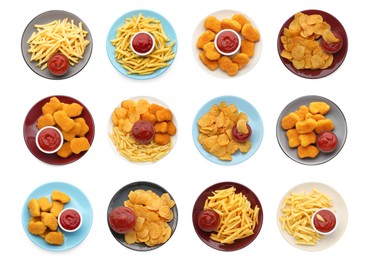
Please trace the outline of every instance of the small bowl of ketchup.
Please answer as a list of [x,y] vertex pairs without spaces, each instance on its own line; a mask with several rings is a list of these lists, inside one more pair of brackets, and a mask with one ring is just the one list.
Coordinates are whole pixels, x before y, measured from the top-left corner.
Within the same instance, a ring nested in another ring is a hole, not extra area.
[[335,212],[328,208],[322,208],[314,212],[311,219],[311,224],[314,230],[321,235],[328,235],[333,233],[337,228],[338,220],[336,215]]
[[143,32],[138,32],[134,34],[130,41],[130,46],[134,53],[135,53],[140,56],[145,56],[151,53],[153,50],[155,46],[155,42],[154,38],[150,33],[142,31]]
[[62,76],[66,74],[68,72],[69,68],[69,60],[64,54],[60,53],[54,53],[56,54],[52,55],[50,59],[48,60],[47,67],[50,73],[55,76]]
[[239,51],[241,44],[241,38],[239,34],[235,31],[231,29],[222,29],[215,37],[214,42],[216,50],[221,54],[226,56],[230,56],[235,54]]
[[51,126],[45,126],[38,131],[35,138],[37,148],[41,151],[46,154],[51,154],[55,153],[62,147],[63,143],[63,136],[61,132],[58,128]]
[[64,208],[60,213],[58,217],[58,224],[61,229],[66,232],[74,232],[78,230],[82,225],[83,220],[80,212],[74,208]]

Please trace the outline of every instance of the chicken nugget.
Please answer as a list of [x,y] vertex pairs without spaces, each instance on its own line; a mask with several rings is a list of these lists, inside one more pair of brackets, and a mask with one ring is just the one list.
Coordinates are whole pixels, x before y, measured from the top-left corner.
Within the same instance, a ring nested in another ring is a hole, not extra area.
[[327,119],[324,119],[317,121],[317,126],[315,128],[315,132],[318,134],[325,131],[332,131],[334,129],[334,125],[331,119],[325,118]]
[[74,126],[75,125],[74,120],[69,117],[66,113],[66,112],[62,110],[58,110],[53,114],[56,123],[62,130],[67,132],[71,130]]
[[31,234],[35,235],[39,235],[43,234],[46,230],[47,228],[45,224],[43,222],[39,221],[34,221],[32,220],[28,222],[28,229]]
[[53,232],[49,232],[44,238],[47,243],[54,245],[62,245],[64,242],[64,236],[62,232],[56,231],[51,231]]
[[51,196],[52,200],[55,201],[59,201],[64,204],[69,203],[71,199],[70,196],[65,193],[55,189],[55,190],[52,191]]
[[173,115],[171,111],[168,109],[165,108],[160,110],[156,113],[157,122],[170,121],[173,119]]
[[44,212],[48,212],[51,208],[52,207],[52,203],[50,201],[47,197],[44,196],[38,199],[38,203],[40,207],[40,210]]
[[248,64],[250,59],[248,55],[244,53],[240,53],[236,54],[231,60],[233,60],[231,61],[237,64],[239,69],[241,69]]
[[312,144],[314,144],[316,143],[316,139],[317,137],[314,131],[311,132],[306,134],[303,134],[299,135],[300,145],[304,147],[306,147]]
[[167,134],[169,134],[171,136],[175,135],[177,130],[175,125],[173,121],[168,121],[167,124]]
[[79,104],[74,102],[75,103],[67,104],[63,104],[62,108],[66,113],[69,117],[76,117],[81,115],[83,110],[83,106]]
[[62,134],[65,141],[70,141],[77,136],[78,136],[81,130],[81,128],[82,128],[80,123],[75,123],[74,127],[69,131],[68,132],[62,131]]
[[306,116],[309,112],[309,110],[307,106],[303,105],[301,106],[300,106],[298,110],[294,112],[300,117],[300,119],[301,121],[307,118],[306,117]]
[[217,51],[215,47],[214,42],[209,42],[203,46],[203,50],[205,55],[207,59],[212,60],[218,60],[221,56],[221,54]]
[[43,218],[43,222],[45,226],[49,228],[49,229],[53,231],[57,230],[58,226],[58,221],[55,215],[51,213],[46,213],[44,217]]
[[209,30],[206,30],[205,32],[200,35],[198,39],[196,44],[197,48],[198,48],[202,49],[205,44],[209,42],[214,41],[216,35],[213,31]]
[[260,40],[260,34],[258,30],[251,25],[251,24],[248,23],[244,25],[241,30],[241,33],[245,38],[246,39],[253,42],[256,42]]
[[57,97],[51,97],[49,101],[44,105],[42,107],[42,111],[43,115],[48,114],[48,113],[52,114],[57,111],[62,109],[62,105],[60,101]]
[[72,154],[73,154],[73,153],[70,147],[70,142],[64,142],[64,143],[60,149],[58,150],[57,155],[63,158],[67,158],[68,157]]
[[236,21],[241,24],[241,27],[247,23],[251,23],[250,22],[244,15],[240,14],[234,14],[232,17],[232,19]]
[[311,113],[307,113],[305,117],[305,119],[312,118],[317,121],[324,119],[325,119],[325,116],[320,114],[315,114],[315,115]]
[[77,138],[73,138],[70,142],[70,147],[71,151],[75,154],[78,154],[84,151],[85,151],[89,150],[90,146],[90,144],[87,138],[85,137],[81,137]]
[[154,125],[157,121],[156,116],[153,114],[149,112],[147,112],[141,115],[141,117],[142,120],[145,120],[150,122]]
[[316,127],[317,126],[317,122],[313,119],[311,118],[305,120],[297,122],[296,125],[296,129],[299,134],[304,134],[312,132]]
[[299,147],[298,145],[297,151],[299,158],[303,159],[304,158],[315,158],[319,153],[319,151],[317,147],[313,145],[310,145],[306,147],[304,147],[300,145]]
[[83,117],[77,117],[79,118],[75,118],[74,121],[75,124],[79,123],[81,126],[78,136],[80,137],[84,137],[89,131],[89,129],[90,129],[88,125]]
[[52,201],[52,206],[50,210],[50,213],[54,214],[57,218],[58,216],[63,209],[64,208],[64,204],[62,202],[58,201],[54,200],[56,201]]
[[47,114],[40,116],[37,121],[37,128],[40,129],[46,126],[55,126],[56,123],[52,114],[48,113]]
[[221,29],[221,21],[216,18],[217,17],[212,16],[208,16],[204,21],[204,25],[205,29],[213,31],[214,33],[218,33]]
[[255,50],[255,43],[245,39],[244,38],[241,42],[240,52],[243,53],[247,54],[249,57],[250,58],[254,56]]
[[212,69],[212,71],[217,69],[218,67],[218,61],[216,60],[209,60],[205,55],[205,53],[206,52],[202,51],[199,53],[199,57],[203,64],[207,66],[211,71]]
[[229,29],[233,30],[237,32],[241,32],[242,27],[240,23],[237,21],[232,19],[224,18],[223,20],[222,18],[221,25],[222,29]]
[[298,115],[296,113],[292,112],[282,118],[281,125],[284,130],[288,130],[295,127],[296,123],[300,121],[300,119]]
[[226,56],[222,56],[218,61],[219,67],[229,75],[232,76],[236,75],[239,69],[238,65],[236,63],[232,62],[230,58]]
[[39,235],[40,237],[44,239],[46,235],[50,232],[52,231],[48,228],[46,228],[45,232]]
[[158,144],[159,145],[165,145],[169,143],[171,139],[169,135],[165,133],[164,134],[158,133],[156,134],[155,134],[154,138],[154,142]]
[[155,133],[166,133],[167,131],[167,122],[163,121],[165,122],[160,122],[155,124],[154,127]]
[[300,144],[299,134],[298,134],[296,129],[293,128],[286,131],[286,136],[288,140],[288,145],[290,148],[294,148],[299,146]]
[[309,106],[310,112],[313,114],[317,114],[319,113],[323,115],[327,114],[330,110],[330,105],[329,105],[325,102],[321,101],[323,102],[311,102]]
[[28,203],[28,207],[30,215],[33,217],[39,217],[41,214],[41,210],[38,202],[37,199],[33,198],[31,198]]

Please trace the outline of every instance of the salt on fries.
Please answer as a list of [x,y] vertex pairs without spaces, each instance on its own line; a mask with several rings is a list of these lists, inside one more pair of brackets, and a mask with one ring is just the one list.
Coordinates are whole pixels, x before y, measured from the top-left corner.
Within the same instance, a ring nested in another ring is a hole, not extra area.
[[70,65],[73,66],[78,63],[78,60],[83,58],[83,55],[87,46],[90,42],[85,39],[89,31],[83,30],[82,23],[81,21],[78,25],[74,24],[74,20],[68,21],[68,17],[62,20],[55,20],[47,24],[35,25],[37,32],[33,32],[27,42],[29,45],[28,53],[32,53],[30,61],[36,61],[38,62],[37,66],[43,70],[47,67],[47,63],[50,57],[57,52],[61,52],[68,58]]
[[[169,61],[175,57],[175,53],[172,49],[175,43],[174,41],[168,44],[170,40],[167,36],[160,21],[154,18],[146,17],[139,13],[138,17],[134,16],[127,18],[124,24],[118,28],[116,38],[111,41],[112,45],[115,46],[115,60],[122,65],[122,67],[126,69],[128,74],[134,74],[145,75],[153,73],[157,70],[165,67],[169,65],[168,61]],[[152,53],[146,56],[142,57],[133,52],[130,46],[130,40],[135,33],[140,31],[143,31],[151,33],[155,40],[155,47]]]
[[205,202],[204,209],[211,209],[217,212],[220,217],[220,223],[216,231],[211,234],[210,238],[215,241],[225,244],[231,244],[240,239],[253,235],[255,227],[258,223],[259,208],[256,204],[254,209],[251,208],[251,204],[242,193],[235,193],[236,189],[237,188],[231,187],[230,188],[214,191],[212,196],[209,196]]
[[172,140],[166,145],[160,145],[153,142],[146,144],[139,144],[129,135],[131,134],[124,135],[122,131],[119,130],[117,126],[113,126],[113,132],[109,135],[119,153],[123,156],[129,160],[133,162],[155,162],[159,160],[171,151],[173,145]]
[[318,241],[322,238],[312,227],[311,223],[311,219],[314,212],[321,208],[329,208],[333,206],[331,198],[314,187],[310,193],[297,193],[291,192],[290,195],[285,197],[283,204],[281,208],[282,215],[279,219],[282,225],[282,229],[294,237],[296,244],[301,245],[316,245]]

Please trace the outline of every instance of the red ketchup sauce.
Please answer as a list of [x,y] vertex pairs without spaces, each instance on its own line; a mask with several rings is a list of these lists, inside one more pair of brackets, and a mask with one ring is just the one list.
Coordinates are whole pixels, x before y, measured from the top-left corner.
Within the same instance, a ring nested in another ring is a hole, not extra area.
[[198,217],[198,225],[200,229],[206,232],[210,232],[215,231],[218,227],[220,222],[220,218],[218,213],[213,210],[205,210],[201,212]]
[[121,206],[114,208],[109,215],[109,223],[111,228],[116,232],[122,234],[126,233],[134,228],[136,223],[136,216],[134,212],[129,208],[124,206]]
[[77,228],[78,228],[81,223],[81,217],[78,212],[73,209],[68,209],[64,211],[63,211],[61,215],[59,216],[60,220],[60,225],[66,230],[72,231],[73,230]]
[[334,43],[330,43],[326,42],[322,37],[321,43],[321,47],[326,51],[330,53],[335,53],[341,50],[341,49],[343,45],[343,39],[341,35],[338,32],[334,31],[333,32],[334,36],[339,39],[339,41]]
[[48,70],[54,75],[57,76],[61,76],[66,74],[69,68],[69,61],[67,57],[63,54],[59,53],[55,54],[49,59],[47,66],[48,66]]
[[336,148],[338,143],[338,139],[336,135],[332,132],[330,131],[324,131],[326,132],[321,132],[317,137],[316,143],[319,150],[326,153],[334,151]]
[[230,31],[221,31],[223,32],[219,32],[219,34],[217,37],[216,41],[218,49],[224,53],[231,53],[235,51],[238,47],[240,43],[239,42],[236,32]]
[[63,139],[60,135],[58,131],[52,128],[46,128],[42,130],[41,131],[38,136],[38,143],[41,148],[46,151],[49,152],[55,151],[60,145]]
[[145,144],[149,143],[153,138],[155,134],[154,127],[152,123],[146,120],[140,120],[133,125],[132,130],[132,135],[133,137],[138,143]]
[[335,215],[331,212],[327,210],[321,210],[316,214],[318,214],[325,220],[323,221],[316,217],[315,215],[313,222],[314,220],[314,227],[319,231],[323,233],[327,233],[331,231],[335,228],[336,224],[336,219]]
[[135,51],[141,54],[145,54],[150,51],[153,46],[153,41],[151,37],[146,33],[139,33],[135,35],[133,40],[132,41],[132,46]]

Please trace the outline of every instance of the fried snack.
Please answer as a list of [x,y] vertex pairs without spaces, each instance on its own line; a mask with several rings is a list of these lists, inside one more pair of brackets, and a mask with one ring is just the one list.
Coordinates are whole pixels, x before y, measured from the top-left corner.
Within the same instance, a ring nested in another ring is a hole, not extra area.
[[65,193],[58,190],[53,190],[51,196],[52,200],[57,201],[59,201],[64,204],[69,203],[71,199],[70,196]]
[[154,142],[159,145],[163,146],[169,144],[171,140],[171,138],[169,134],[166,134],[156,133],[154,137]]
[[38,221],[30,220],[28,224],[28,229],[31,234],[35,235],[39,235],[43,234],[46,230],[47,228],[45,224],[41,221]]
[[330,105],[325,102],[321,101],[323,102],[311,102],[309,106],[310,108],[310,112],[313,114],[317,114],[326,115],[330,110]]
[[224,29],[229,29],[233,30],[237,32],[241,32],[242,26],[238,21],[232,19],[224,18],[221,22],[221,28]]
[[74,126],[75,125],[74,120],[70,118],[64,110],[59,110],[55,112],[54,113],[53,115],[56,123],[63,131],[67,132],[71,130]]
[[299,135],[300,134],[306,134],[311,132],[316,128],[317,124],[317,123],[314,119],[310,118],[305,120],[297,122],[296,125],[296,129]]
[[220,190],[216,190],[211,193],[214,195],[208,197],[205,202],[203,209],[204,210],[210,209],[216,211],[220,217],[220,223],[217,229],[210,234],[210,239],[225,244],[232,244],[237,240],[248,237],[254,234],[254,230],[258,222],[258,218],[260,210],[257,204],[252,209],[251,204],[242,192],[236,193],[236,188],[231,187],[229,188]]
[[216,35],[222,28],[221,27],[221,21],[216,18],[217,17],[211,16],[209,16],[205,19],[204,24],[205,29],[213,31]]
[[[315,144],[316,142],[317,135],[316,134],[313,130],[312,132],[305,134],[300,134],[299,137],[300,144],[302,147],[306,147],[312,144]],[[292,128],[291,130],[293,130]]]
[[213,31],[209,30],[207,30],[203,33],[202,33],[198,39],[196,44],[197,48],[198,48],[202,49],[205,44],[214,40],[216,35]]
[[45,103],[42,107],[42,114],[44,115],[48,114],[52,114],[57,111],[62,109],[62,104],[58,98],[56,97],[51,97],[49,101]]
[[221,56],[221,54],[217,51],[215,47],[214,42],[208,42],[210,43],[206,43],[203,47],[203,50],[205,55],[207,59],[214,61],[219,59]]
[[290,148],[294,148],[298,147],[301,143],[300,140],[299,135],[296,129],[293,128],[286,131],[286,135],[288,140],[288,144]]
[[52,208],[50,209],[50,213],[54,214],[57,218],[59,216],[60,212],[64,209],[64,205],[63,203],[59,201],[53,200],[52,203]]
[[236,75],[239,69],[239,67],[237,63],[232,62],[232,61],[229,57],[225,56],[221,56],[218,61],[219,67],[224,71],[230,76],[232,76]]
[[154,126],[155,133],[166,133],[168,128],[167,122],[163,121],[163,122],[156,123]]
[[77,117],[79,118],[75,118],[74,121],[75,124],[80,124],[81,126],[81,127],[78,134],[77,134],[79,137],[83,137],[88,133],[90,129],[88,125],[83,117]]
[[255,28],[249,23],[247,23],[242,27],[241,32],[241,33],[244,37],[246,39],[252,42],[256,42],[260,40],[260,35],[259,31]]
[[47,197],[44,196],[39,199],[38,198],[38,203],[40,207],[40,210],[43,212],[47,212],[51,209],[52,205],[52,204]]
[[66,158],[73,154],[73,153],[70,147],[70,142],[66,141],[68,142],[64,142],[61,148],[60,149],[59,151],[58,149],[57,155],[63,158]]
[[62,108],[66,113],[68,117],[72,118],[73,117],[77,117],[81,115],[82,114],[83,106],[77,103],[73,103],[69,104],[63,103]]
[[301,121],[306,119],[306,115],[309,114],[309,110],[310,111],[308,107],[304,105],[300,106],[298,110],[294,112],[299,116],[299,117]]
[[334,129],[334,125],[331,119],[325,118],[327,119],[324,119],[317,121],[317,126],[315,128],[315,132],[318,134],[324,131],[332,131]]
[[316,146],[312,145],[311,145],[304,147],[300,145],[299,147],[298,145],[297,151],[298,157],[302,159],[307,158],[314,158],[319,154],[319,150]]
[[251,23],[250,22],[244,15],[240,14],[234,14],[232,17],[232,19],[238,22],[238,24],[239,22],[241,26],[243,26],[247,23]]
[[212,60],[208,59],[205,55],[205,52],[204,51],[200,51],[199,56],[200,59],[204,65],[208,67],[212,71],[217,69],[219,65],[218,66],[218,61],[216,60]]
[[55,231],[57,230],[58,226],[58,221],[54,214],[50,213],[46,213],[44,217],[43,216],[42,220],[45,226],[49,228],[50,230]]
[[37,121],[37,128],[40,129],[41,129],[46,126],[55,126],[56,124],[56,123],[52,114],[48,113],[47,114],[40,116],[40,117]]
[[151,113],[149,111],[141,115],[141,119],[144,120],[151,122],[154,126],[155,125],[157,121],[156,115]]
[[255,52],[255,43],[245,39],[244,38],[241,42],[240,52],[248,55],[249,58],[253,57]]
[[62,232],[56,231],[51,231],[53,232],[49,232],[44,238],[47,243],[54,245],[62,245],[64,242],[64,236]]
[[241,53],[237,54],[231,59],[234,64],[235,62],[238,66],[238,69],[241,69],[248,64],[250,59],[248,55],[244,53]]
[[90,146],[89,140],[85,137],[79,137],[77,138],[73,138],[70,142],[70,147],[71,151],[75,154],[80,154],[81,152],[89,150]]
[[74,127],[69,131],[68,132],[62,131],[62,133],[64,141],[70,141],[80,134],[81,130],[81,128],[82,128],[80,123],[75,123],[75,120],[74,121]]
[[164,108],[164,107],[161,106],[157,104],[153,103],[151,104],[150,104],[149,108],[149,112],[155,115],[156,115],[156,113],[160,110]]
[[41,214],[40,206],[39,205],[37,199],[33,198],[29,200],[28,204],[28,208],[31,216],[34,217],[39,217]]
[[281,125],[284,130],[288,130],[293,128],[295,127],[297,122],[301,121],[300,120],[299,116],[294,112],[289,113],[289,114],[282,118]]
[[156,112],[156,116],[157,122],[171,121],[173,118],[172,112],[168,109],[164,108],[162,109],[161,109]]

